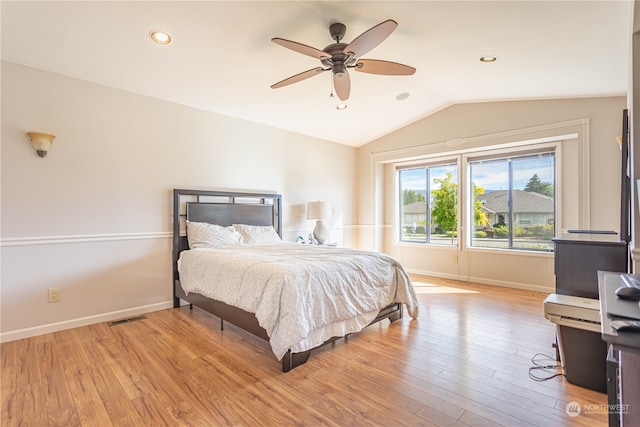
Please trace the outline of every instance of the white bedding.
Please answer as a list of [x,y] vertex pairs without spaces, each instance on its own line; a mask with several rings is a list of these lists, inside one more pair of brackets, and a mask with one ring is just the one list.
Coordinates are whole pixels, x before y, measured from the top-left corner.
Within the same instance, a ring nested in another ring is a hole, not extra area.
[[331,247],[281,243],[275,244],[226,245],[214,248],[188,250],[181,252],[178,267],[181,285],[186,293],[195,292],[255,314],[260,326],[266,329],[274,355],[280,360],[289,349],[298,352],[313,348],[332,336],[342,336],[362,329],[372,320],[380,309],[394,302],[405,304],[409,315],[416,319],[418,315],[418,303],[410,280],[401,265],[394,258],[382,253]]

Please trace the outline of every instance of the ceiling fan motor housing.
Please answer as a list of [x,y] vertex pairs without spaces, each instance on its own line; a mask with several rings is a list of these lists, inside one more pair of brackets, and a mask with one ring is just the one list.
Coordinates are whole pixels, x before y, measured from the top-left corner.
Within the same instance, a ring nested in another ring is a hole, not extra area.
[[353,58],[351,58],[343,52],[347,44],[343,43],[334,43],[324,48],[323,51],[331,55],[331,58],[324,58],[320,60],[325,67],[334,68],[334,74],[337,74],[335,68],[336,66],[340,65],[344,65],[342,68],[342,72],[345,72],[344,66],[351,65],[347,63]]

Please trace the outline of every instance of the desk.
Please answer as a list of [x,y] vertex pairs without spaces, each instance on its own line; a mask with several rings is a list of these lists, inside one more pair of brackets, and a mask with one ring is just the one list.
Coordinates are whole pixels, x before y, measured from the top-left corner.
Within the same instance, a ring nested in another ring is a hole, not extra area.
[[[609,423],[611,427],[618,425],[625,427],[640,427],[640,332],[617,332],[611,326],[611,321],[620,318],[609,313],[616,313],[621,311],[621,305],[626,305],[626,310],[634,304],[637,309],[637,318],[640,319],[640,309],[637,302],[622,301],[615,296],[615,290],[622,285],[621,274],[599,271],[598,276],[600,299],[601,333],[603,340],[612,346],[612,350],[617,359],[618,376],[617,386],[609,390],[609,404],[619,398],[620,409],[618,417],[609,417]],[[612,392],[618,394],[612,396]]]

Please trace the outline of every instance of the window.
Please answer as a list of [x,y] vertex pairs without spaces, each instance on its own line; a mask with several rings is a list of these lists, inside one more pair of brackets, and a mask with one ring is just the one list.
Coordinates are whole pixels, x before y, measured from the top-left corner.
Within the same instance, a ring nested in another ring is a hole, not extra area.
[[[430,244],[482,248],[521,250],[553,251],[552,239],[555,235],[556,209],[555,191],[556,185],[556,143],[512,147],[458,154],[454,157],[435,159],[430,163],[396,165],[399,188],[399,241]],[[459,242],[458,235],[462,220],[466,222],[464,241]],[[465,171],[464,179],[459,183],[459,166]],[[458,208],[466,214],[459,215]],[[459,200],[464,193],[465,200]]]
[[398,170],[400,201],[400,241],[438,244],[447,245],[457,245],[458,239],[457,234],[458,184],[457,163],[402,168]]
[[470,204],[473,221],[469,246],[510,249],[542,250],[547,251],[553,250],[553,244],[551,240],[555,234],[555,151],[529,152],[519,156],[500,156],[471,159],[468,164],[470,181],[473,191]]

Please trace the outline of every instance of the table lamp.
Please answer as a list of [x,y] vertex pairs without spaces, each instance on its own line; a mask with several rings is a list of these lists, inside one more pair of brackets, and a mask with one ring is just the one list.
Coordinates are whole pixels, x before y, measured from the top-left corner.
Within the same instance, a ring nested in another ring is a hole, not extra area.
[[307,208],[307,219],[316,219],[316,225],[313,231],[314,238],[317,240],[318,244],[323,244],[327,241],[329,233],[327,227],[323,224],[323,220],[331,217],[331,208],[329,202],[323,201],[318,201],[314,202],[309,202]]

